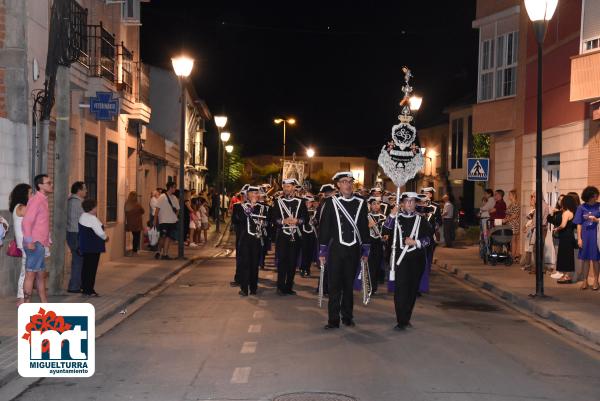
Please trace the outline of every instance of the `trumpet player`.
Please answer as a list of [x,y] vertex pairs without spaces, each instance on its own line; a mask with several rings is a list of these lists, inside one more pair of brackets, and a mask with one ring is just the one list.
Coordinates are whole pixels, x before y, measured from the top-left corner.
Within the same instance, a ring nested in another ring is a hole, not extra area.
[[325,201],[322,212],[319,227],[319,258],[321,264],[327,264],[329,298],[328,303],[328,322],[324,329],[332,329],[339,328],[340,316],[343,324],[350,327],[355,326],[353,318],[353,283],[362,257],[366,263],[369,255],[370,239],[367,215],[367,205],[364,199],[353,194],[354,178],[352,172],[339,172],[333,178],[340,191],[340,196],[332,196]]
[[298,254],[300,250],[301,234],[300,228],[304,223],[308,221],[308,213],[305,205],[302,200],[294,196],[295,188],[298,184],[297,179],[285,179],[282,186],[283,194],[274,204],[271,210],[271,222],[277,226],[275,238],[276,245],[275,249],[277,264],[277,294],[282,296],[285,295],[295,295],[296,293],[293,289],[295,272],[297,266]]
[[264,234],[263,229],[267,218],[265,206],[259,203],[260,191],[258,187],[254,186],[249,186],[246,191],[247,201],[243,203],[240,207],[234,209],[234,213],[232,217],[236,224],[240,236],[238,240],[239,266],[238,278],[240,283],[240,289],[239,293],[241,296],[256,295],[258,283],[258,267],[264,239]]
[[408,327],[412,327],[410,322],[415,303],[420,282],[426,263],[426,249],[430,244],[433,231],[427,220],[416,213],[416,205],[420,196],[414,192],[404,192],[401,197],[400,208],[395,206],[384,224],[384,234],[396,237],[395,244],[396,248],[394,259],[390,268],[395,270],[394,302],[397,321],[396,330],[404,330]]
[[310,276],[310,269],[312,264],[315,260],[317,239],[316,214],[315,199],[310,195],[305,195],[303,199],[307,208],[309,218],[302,226],[301,255],[300,274],[302,277],[306,277]]
[[383,224],[387,217],[382,213],[381,206],[381,198],[377,197],[371,197],[368,199],[369,207],[368,220],[370,239],[371,244],[368,263],[372,289],[372,294],[377,293],[380,276],[384,271],[382,268],[384,249],[384,245],[382,233]]

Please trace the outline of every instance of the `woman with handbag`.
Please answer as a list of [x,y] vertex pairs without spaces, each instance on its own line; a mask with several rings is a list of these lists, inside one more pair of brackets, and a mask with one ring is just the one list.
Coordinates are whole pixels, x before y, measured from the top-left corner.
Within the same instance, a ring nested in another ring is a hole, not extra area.
[[7,253],[10,256],[21,258],[21,269],[18,282],[17,295],[17,306],[24,302],[23,286],[25,277],[25,268],[26,256],[24,251],[23,253],[23,240],[22,221],[26,211],[28,201],[32,195],[32,187],[24,182],[14,187],[9,197],[9,210],[12,214],[14,230],[15,230],[15,238],[9,245]]
[[136,191],[131,191],[128,196],[127,200],[125,203],[125,228],[126,232],[131,232],[133,238],[131,256],[137,256],[140,245],[141,233],[143,226],[143,214],[146,212],[138,201]]

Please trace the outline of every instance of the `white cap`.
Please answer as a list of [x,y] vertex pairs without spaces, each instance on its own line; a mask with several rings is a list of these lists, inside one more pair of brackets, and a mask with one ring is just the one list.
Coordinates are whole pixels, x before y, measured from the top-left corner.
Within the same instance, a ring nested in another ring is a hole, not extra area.
[[325,184],[321,186],[319,192],[331,192],[336,190],[334,185],[332,184]]
[[257,186],[248,186],[246,190],[247,193],[252,192],[260,192],[260,188]]
[[419,194],[418,194],[415,192],[405,192],[401,194],[401,200],[407,199],[408,198],[419,199]]
[[295,186],[298,186],[299,184],[298,180],[294,178],[287,178],[289,179],[285,179],[281,182],[284,184],[291,184]]
[[333,181],[337,181],[342,178],[350,178],[354,181],[354,177],[352,172],[350,171],[344,171],[342,172],[338,172],[334,175],[332,179]]
[[435,193],[436,192],[434,188],[432,187],[423,187],[425,188],[421,188],[421,192],[423,193],[427,192],[431,192]]
[[382,202],[380,201],[382,201],[381,197],[376,197],[372,196],[367,199],[368,203],[370,203],[374,201]]

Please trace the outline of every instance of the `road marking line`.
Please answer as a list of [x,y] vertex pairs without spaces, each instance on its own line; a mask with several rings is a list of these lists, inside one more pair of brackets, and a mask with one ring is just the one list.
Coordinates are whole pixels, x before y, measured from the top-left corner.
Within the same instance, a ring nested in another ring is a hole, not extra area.
[[259,319],[264,318],[265,314],[265,312],[263,311],[255,311],[253,315],[254,320],[255,319]]
[[242,354],[251,354],[256,352],[257,342],[244,342],[240,352]]
[[258,302],[258,306],[265,307],[267,306],[267,301],[265,300],[259,300]]
[[237,367],[234,371],[230,381],[230,383],[235,384],[243,384],[248,383],[249,376],[251,371],[251,367]]
[[248,333],[260,333],[262,329],[262,325],[258,324],[256,325],[250,325],[248,331]]

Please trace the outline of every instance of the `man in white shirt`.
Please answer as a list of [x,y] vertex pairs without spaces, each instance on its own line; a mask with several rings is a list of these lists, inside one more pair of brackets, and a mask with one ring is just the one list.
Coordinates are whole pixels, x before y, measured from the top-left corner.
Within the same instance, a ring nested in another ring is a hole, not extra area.
[[160,233],[159,248],[155,255],[155,259],[159,259],[167,260],[171,259],[168,254],[169,247],[172,240],[177,240],[177,228],[179,205],[179,200],[174,195],[176,185],[173,181],[166,184],[166,192],[159,196],[155,210],[154,217],[154,224],[157,226]]
[[482,232],[487,231],[488,224],[487,224],[490,218],[490,212],[495,206],[494,191],[489,188],[485,190],[486,203],[480,208],[480,228]]

